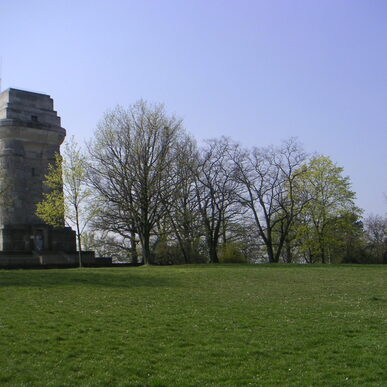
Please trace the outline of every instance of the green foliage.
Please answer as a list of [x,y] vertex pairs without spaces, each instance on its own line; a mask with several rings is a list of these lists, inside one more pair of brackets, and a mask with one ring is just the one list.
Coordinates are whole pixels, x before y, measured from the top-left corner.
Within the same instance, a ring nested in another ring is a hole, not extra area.
[[0,271],[0,383],[1,387],[16,386],[289,386],[383,386],[386,379],[385,322],[387,315],[387,266],[283,265],[219,265],[123,268]]
[[367,258],[367,263],[387,263],[387,215],[383,216],[374,215],[370,215],[364,220],[365,236],[364,240],[365,248],[365,254]]
[[[65,144],[64,151],[64,157],[56,153],[54,162],[48,166],[48,171],[44,183],[46,190],[43,194],[43,198],[41,202],[37,204],[36,215],[42,219],[45,223],[55,227],[63,227],[65,223],[71,227],[75,227],[77,236],[78,249],[81,254],[82,248],[81,237],[84,230],[91,219],[97,213],[97,206],[90,200],[92,193],[85,183],[86,179],[87,165],[86,159],[73,136],[69,142]],[[79,256],[79,262],[81,262],[81,256]]]
[[221,263],[247,263],[246,257],[243,253],[242,247],[240,244],[231,242],[222,246],[220,250],[220,252],[219,259]]
[[356,224],[362,211],[354,205],[355,193],[351,190],[349,178],[342,176],[343,168],[336,166],[327,156],[318,156],[311,159],[307,168],[303,174],[303,189],[311,195],[311,199],[302,212],[297,224],[297,237],[300,251],[308,262],[313,263],[318,262],[327,263],[342,258],[338,252],[343,250],[345,236],[356,233]]
[[184,263],[184,259],[179,248],[176,244],[169,244],[166,239],[162,238],[157,243],[154,249],[154,255],[153,262],[154,264],[163,265],[182,264]]
[[54,227],[59,227],[64,225],[65,205],[63,191],[62,171],[63,163],[62,157],[56,153],[54,162],[48,166],[48,170],[45,179],[44,184],[46,188],[46,192],[43,193],[43,199],[37,206],[36,214],[46,223]]
[[[182,264],[186,263],[182,252],[179,244],[175,243],[168,242],[165,238],[161,238],[156,244],[154,250],[154,254],[153,263],[156,264],[161,265]],[[187,259],[188,259],[190,263],[207,263],[206,259],[198,250],[195,242],[191,245],[186,247],[186,252],[188,255]]]

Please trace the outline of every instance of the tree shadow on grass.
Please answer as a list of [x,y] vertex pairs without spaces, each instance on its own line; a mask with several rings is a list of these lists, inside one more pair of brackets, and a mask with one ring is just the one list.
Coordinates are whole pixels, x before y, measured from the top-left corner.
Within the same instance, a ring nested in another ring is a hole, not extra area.
[[127,269],[118,271],[110,270],[79,270],[63,269],[61,270],[47,270],[43,271],[39,270],[0,271],[0,287],[45,287],[68,286],[80,286],[78,285],[122,288],[153,287],[178,287],[182,284],[178,280],[148,273],[139,274],[134,272],[137,269]]

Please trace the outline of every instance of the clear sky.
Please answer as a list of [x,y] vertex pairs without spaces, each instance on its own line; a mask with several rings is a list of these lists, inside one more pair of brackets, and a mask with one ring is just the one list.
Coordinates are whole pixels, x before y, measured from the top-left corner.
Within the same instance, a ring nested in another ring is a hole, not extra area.
[[81,142],[91,137],[97,122],[106,110],[118,104],[127,105],[141,98],[154,102],[165,102],[168,112],[175,113],[184,119],[186,129],[198,139],[229,136],[247,146],[277,144],[290,137],[297,137],[308,152],[317,152],[330,156],[350,177],[358,197],[358,205],[368,213],[385,214],[387,209],[387,149],[387,1],[383,0],[162,0],[0,0],[0,55],[2,59],[2,89],[13,87],[50,94],[53,98],[64,127]]

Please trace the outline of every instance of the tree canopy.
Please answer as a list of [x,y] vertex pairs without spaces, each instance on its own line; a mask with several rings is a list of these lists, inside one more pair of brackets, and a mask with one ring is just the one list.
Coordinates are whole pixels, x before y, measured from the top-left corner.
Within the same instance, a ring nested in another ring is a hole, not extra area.
[[63,157],[58,155],[47,171],[45,199],[38,205],[37,214],[46,222],[54,226],[63,226],[64,222],[76,226],[80,251],[82,250],[82,237],[89,248],[136,263],[140,260],[152,264],[210,262],[295,262],[312,263],[351,262],[382,262],[386,260],[385,218],[370,217],[364,222],[360,221],[362,212],[357,206],[349,177],[344,175],[344,170],[325,155],[309,155],[297,140],[292,138],[277,146],[259,147],[243,147],[232,139],[223,137],[204,141],[198,146],[195,140],[185,132],[181,119],[167,113],[165,106],[140,100],[127,108],[119,106],[105,114],[99,122],[93,139],[88,144],[88,152],[84,155],[73,139],[65,146]]

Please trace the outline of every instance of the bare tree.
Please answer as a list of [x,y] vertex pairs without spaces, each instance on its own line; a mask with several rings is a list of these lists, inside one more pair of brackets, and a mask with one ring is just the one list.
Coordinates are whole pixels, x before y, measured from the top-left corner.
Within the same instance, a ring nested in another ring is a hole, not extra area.
[[236,207],[237,203],[236,198],[238,185],[233,178],[234,170],[234,165],[230,157],[230,153],[235,145],[228,139],[223,137],[222,139],[209,140],[200,151],[200,155],[196,167],[196,192],[199,208],[202,218],[206,241],[211,263],[218,263],[218,246],[221,235],[226,233],[225,229],[227,225],[228,220],[235,216],[238,211]]
[[301,191],[299,182],[302,176],[306,155],[294,139],[291,139],[278,148],[271,147],[267,148],[255,148],[251,151],[241,149],[232,156],[236,169],[235,180],[244,187],[239,197],[240,202],[249,209],[259,233],[265,246],[269,262],[278,262],[294,220],[308,201],[308,195]]
[[367,244],[367,249],[376,263],[383,263],[387,258],[387,217],[378,215],[369,215],[364,222],[365,235]]
[[132,248],[130,240],[128,237],[122,237],[116,233],[108,231],[109,232],[101,231],[88,231],[83,233],[82,237],[83,245],[86,249],[95,251],[98,257],[109,257],[113,258],[113,260],[126,263],[129,261],[133,264],[137,264],[137,261],[133,261],[132,256]]
[[175,161],[173,165],[173,173],[175,181],[175,185],[174,196],[171,198],[167,198],[170,202],[168,214],[168,219],[171,226],[171,233],[176,238],[185,262],[186,263],[193,263],[198,256],[196,245],[199,239],[202,234],[201,219],[198,200],[195,188],[195,174],[194,169],[198,157],[198,153],[195,142],[188,135],[177,144]]
[[152,263],[151,238],[156,232],[156,226],[169,210],[169,201],[165,198],[172,197],[175,186],[171,171],[176,155],[175,146],[182,132],[181,120],[167,115],[163,105],[151,105],[141,100],[126,109],[118,107],[114,110],[106,114],[99,124],[95,136],[95,140],[90,144],[89,149],[91,160],[91,167],[90,178],[91,182],[105,203],[113,206],[120,223],[125,225],[120,231],[127,232],[133,232],[137,234],[141,244],[144,263]]
[[125,255],[130,255],[131,262],[135,264],[138,262],[137,246],[138,242],[135,225],[130,213],[121,208],[116,202],[110,202],[108,196],[102,196],[97,193],[95,199],[98,204],[98,210],[91,224],[91,228],[94,234],[102,236],[98,240],[100,245],[105,238],[106,240],[106,244],[119,250],[125,251]]

